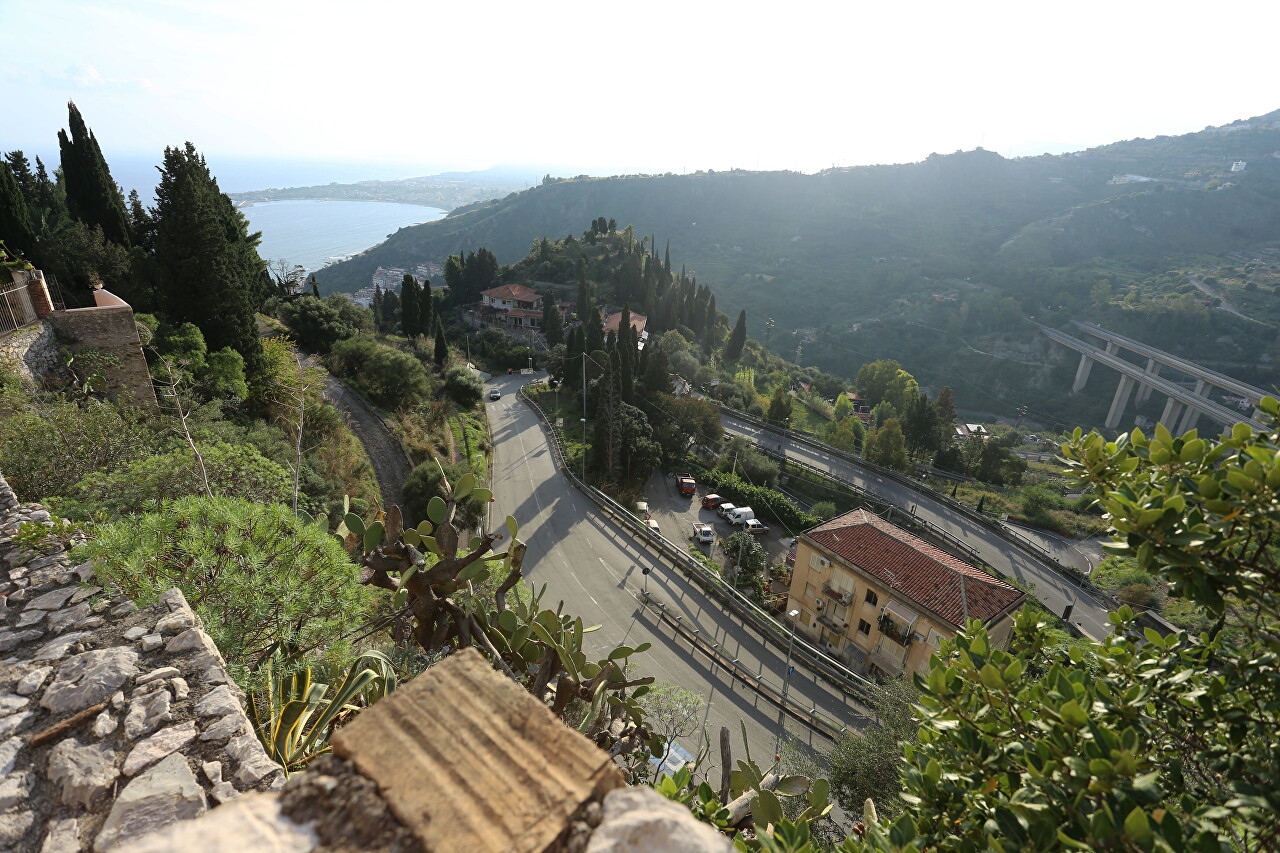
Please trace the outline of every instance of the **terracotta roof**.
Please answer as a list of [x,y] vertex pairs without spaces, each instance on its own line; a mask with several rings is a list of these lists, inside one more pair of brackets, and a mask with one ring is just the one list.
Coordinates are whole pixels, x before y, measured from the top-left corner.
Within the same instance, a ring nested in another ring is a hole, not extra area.
[[962,624],[966,610],[961,600],[961,575],[968,617],[990,621],[1026,598],[1026,594],[865,510],[854,510],[813,528],[802,535],[876,578],[892,590],[943,618],[956,627]]
[[509,299],[519,301],[536,301],[541,298],[537,292],[527,286],[519,284],[509,284],[483,291],[481,295],[497,299]]
[[[647,317],[633,312],[630,316],[630,324],[637,334],[642,333],[647,325]],[[617,312],[608,316],[604,323],[603,329],[606,333],[611,330],[616,332],[620,326],[621,320],[621,312]]]

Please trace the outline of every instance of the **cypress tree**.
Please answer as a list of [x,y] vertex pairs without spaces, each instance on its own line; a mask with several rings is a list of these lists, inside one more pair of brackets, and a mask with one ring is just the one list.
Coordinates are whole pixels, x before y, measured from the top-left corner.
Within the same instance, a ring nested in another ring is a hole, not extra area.
[[421,331],[419,324],[420,317],[418,302],[418,286],[412,275],[405,274],[403,278],[400,296],[401,322],[401,330],[405,336],[411,338]]
[[36,205],[36,180],[31,170],[30,164],[25,155],[20,149],[5,154],[4,159],[12,170],[24,198],[29,207]]
[[434,350],[434,359],[438,367],[443,369],[448,357],[448,349],[442,325],[437,321],[436,328]]
[[740,312],[738,320],[725,346],[725,358],[729,361],[734,361],[740,357],[746,340],[746,316],[745,309]]
[[380,286],[375,283],[375,289],[371,305],[371,311],[374,319],[375,331],[382,331],[382,292]]
[[425,278],[417,293],[418,297],[419,333],[424,335],[433,328],[435,323],[433,299],[430,280]]
[[94,135],[88,130],[79,111],[73,102],[68,102],[70,136],[62,129],[58,134],[64,180],[66,186],[68,211],[72,217],[89,225],[98,225],[108,240],[125,247],[131,245],[123,197],[114,181]]
[[51,218],[61,209],[55,185],[41,159],[37,156],[36,160],[37,168],[35,181],[36,191],[36,204],[43,216]]
[[548,346],[552,347],[563,342],[564,338],[563,325],[553,292],[543,295],[542,332]]
[[5,240],[8,250],[31,260],[36,247],[36,236],[29,217],[27,203],[18,180],[7,162],[0,162],[0,239]]
[[254,294],[259,290],[264,266],[256,250],[258,235],[249,233],[247,222],[227,196],[221,193],[203,158],[189,141],[183,148],[167,148],[156,193],[154,259],[160,298],[171,323],[191,322],[201,329],[210,351],[230,346],[244,357],[246,374],[254,382],[265,367],[254,314]]
[[393,332],[398,328],[400,313],[400,297],[394,290],[389,290],[383,293],[381,322],[383,330],[387,332]]

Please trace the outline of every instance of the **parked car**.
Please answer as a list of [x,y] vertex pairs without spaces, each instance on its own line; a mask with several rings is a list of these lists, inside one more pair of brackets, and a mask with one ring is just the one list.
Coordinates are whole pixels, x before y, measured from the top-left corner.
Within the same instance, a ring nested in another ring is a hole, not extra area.
[[732,525],[739,526],[744,524],[750,520],[755,519],[755,514],[752,508],[748,507],[738,507],[730,513],[726,514],[726,518]]
[[745,521],[744,530],[749,533],[758,535],[762,535],[769,532],[769,528],[758,520],[754,518]]
[[728,502],[722,502],[715,507],[715,511],[723,518],[727,518],[727,515],[736,509],[736,505]]
[[703,523],[693,523],[693,538],[697,541],[704,544],[712,544],[715,540],[715,533],[712,525]]
[[637,502],[635,506],[635,512],[643,518],[648,519],[650,514],[650,508],[648,502],[643,500]]
[[488,399],[492,401],[500,400],[502,395],[501,389],[494,388],[489,391]]
[[703,497],[702,502],[702,507],[706,509],[712,509],[717,507],[724,502],[725,499],[717,494],[708,494]]
[[660,528],[658,524],[655,520],[650,519],[645,521],[645,526],[652,532],[656,534],[661,534]]

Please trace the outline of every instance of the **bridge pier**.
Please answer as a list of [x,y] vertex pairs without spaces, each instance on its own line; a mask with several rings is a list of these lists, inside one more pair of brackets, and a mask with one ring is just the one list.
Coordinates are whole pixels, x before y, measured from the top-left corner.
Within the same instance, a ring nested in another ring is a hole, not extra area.
[[1173,433],[1178,418],[1182,413],[1183,404],[1179,402],[1173,397],[1169,397],[1163,412],[1157,421]]
[[1126,375],[1122,375],[1114,396],[1105,424],[1106,429],[1113,429],[1118,426],[1135,384],[1137,380]]
[[[1143,384],[1139,386],[1134,402],[1141,404],[1146,402],[1149,398],[1153,389],[1151,385]],[[1161,371],[1161,365],[1158,364],[1155,359],[1148,358],[1145,370],[1145,373],[1158,377]]]
[[1082,354],[1072,388],[1073,393],[1083,390],[1087,382],[1094,361],[1087,354]]
[[[1198,410],[1188,405],[1179,425],[1177,434],[1183,434],[1196,426],[1201,414]],[[1202,379],[1198,379],[1193,392],[1197,397],[1207,397],[1209,392],[1209,385]]]

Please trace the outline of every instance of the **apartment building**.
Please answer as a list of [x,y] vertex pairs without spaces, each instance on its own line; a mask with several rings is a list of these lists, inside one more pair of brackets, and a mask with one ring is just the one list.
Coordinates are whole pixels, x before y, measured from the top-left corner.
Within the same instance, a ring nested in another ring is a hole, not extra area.
[[1027,594],[867,511],[854,510],[799,535],[787,610],[799,610],[795,628],[860,672],[892,676],[926,669],[930,655],[968,619],[982,619],[997,646],[1007,642],[1014,612],[1025,602]]

